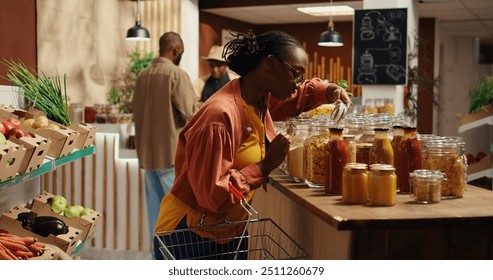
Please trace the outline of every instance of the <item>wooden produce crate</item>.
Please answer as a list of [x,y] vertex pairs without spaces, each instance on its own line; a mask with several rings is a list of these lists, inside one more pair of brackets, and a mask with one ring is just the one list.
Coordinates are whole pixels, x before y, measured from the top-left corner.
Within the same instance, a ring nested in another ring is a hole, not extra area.
[[54,158],[57,158],[68,155],[72,152],[75,147],[78,138],[80,133],[62,125],[58,124],[58,128],[34,129],[34,128],[22,125],[21,127],[24,131],[33,133],[34,134],[38,134],[43,137],[52,140],[48,150],[47,155]]
[[28,259],[29,260],[57,260],[58,258],[58,252],[53,249],[52,247],[48,246],[46,246],[43,252],[40,256],[33,257]]
[[492,160],[492,153],[490,153],[490,154],[483,158],[478,162],[475,162],[468,165],[467,172],[468,174],[472,174],[478,172],[491,168],[492,168],[493,165]]
[[52,211],[50,206],[48,200],[54,196],[53,194],[49,193],[44,193],[34,198],[31,208],[31,210],[35,212],[40,216],[55,216],[60,219],[64,221],[67,225],[72,226],[81,230],[81,240],[85,241],[91,237],[95,231],[101,219],[101,214],[96,211],[89,215],[85,215],[81,217],[68,218]]
[[[75,147],[79,137],[80,133],[68,127],[53,121],[49,119],[49,123],[56,126],[42,129],[36,129],[23,125],[22,127],[25,131],[40,135],[51,140],[52,142],[49,148],[48,152],[48,156],[52,157],[57,158],[68,155],[72,152]],[[28,109],[26,117],[33,118],[35,119],[40,116],[45,116],[47,115],[43,112],[31,107]]]
[[17,174],[19,170],[26,152],[26,148],[15,143],[9,140],[7,140],[5,144],[0,144],[0,181],[14,178]]
[[[42,254],[41,255],[29,258],[28,260],[54,260],[58,259],[60,253],[51,246],[46,246],[46,244],[44,243],[42,244],[45,244],[45,247]],[[0,229],[0,233],[1,233],[14,234],[4,229]]]
[[2,105],[4,104],[0,105],[0,118],[1,120],[5,120],[10,118],[14,118],[19,119],[23,117],[27,114],[28,114],[27,111],[22,109],[16,108],[11,105]]
[[490,104],[479,111],[471,114],[467,113],[456,114],[459,122],[461,126],[483,118],[493,115],[493,105]]
[[75,145],[75,148],[80,149],[86,148],[94,144],[95,137],[97,130],[98,129],[94,126],[86,123],[81,123],[79,124],[70,126],[70,128],[80,133],[80,135]]
[[48,153],[51,144],[51,140],[36,134],[32,134],[36,137],[26,136],[20,138],[12,137],[9,140],[13,142],[26,148],[26,152],[19,169],[18,173],[23,173],[31,171],[40,167]]
[[67,225],[69,230],[67,234],[51,235],[44,237],[23,228],[21,222],[17,220],[18,214],[26,212],[31,212],[31,210],[24,207],[15,207],[11,209],[4,212],[0,219],[0,228],[5,230],[13,234],[23,237],[31,236],[37,238],[41,242],[51,244],[58,247],[69,255],[71,255],[74,251],[79,242],[80,238],[80,229]]

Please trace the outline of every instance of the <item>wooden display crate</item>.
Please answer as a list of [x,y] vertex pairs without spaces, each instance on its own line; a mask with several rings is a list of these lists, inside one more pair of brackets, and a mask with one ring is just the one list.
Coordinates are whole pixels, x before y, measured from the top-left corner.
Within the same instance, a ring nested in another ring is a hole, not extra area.
[[456,114],[459,122],[461,126],[483,118],[493,115],[493,105],[490,104],[479,111],[471,114],[467,113]]
[[[59,255],[59,252],[54,249],[53,247],[49,246],[45,246],[45,247],[42,254],[41,255],[29,258],[28,260],[54,260],[58,259]],[[0,233],[1,233],[14,234],[4,229],[0,229]]]
[[40,167],[48,153],[51,144],[51,140],[36,134],[32,134],[36,137],[25,136],[20,138],[12,137],[9,140],[13,142],[26,148],[26,152],[19,169],[18,173],[23,173],[31,171]]
[[80,149],[86,148],[94,144],[95,137],[97,130],[98,129],[94,126],[86,123],[81,123],[79,124],[70,126],[70,128],[80,133],[80,135],[75,146],[75,148]]
[[489,154],[489,155],[483,158],[478,162],[475,162],[468,165],[467,172],[468,174],[472,174],[478,172],[491,168],[492,168],[493,165],[492,160],[492,153]]
[[1,228],[13,234],[17,235],[21,237],[26,237],[31,236],[37,238],[41,242],[51,244],[58,247],[69,255],[71,255],[74,251],[79,242],[80,238],[80,229],[67,225],[69,230],[67,234],[51,235],[44,237],[23,228],[21,222],[17,220],[18,214],[26,212],[31,212],[31,210],[24,207],[15,207],[11,209],[4,212],[0,219],[0,228]]
[[[23,125],[22,127],[25,131],[40,135],[51,140],[52,142],[49,148],[47,155],[51,157],[57,158],[68,155],[72,152],[75,147],[79,137],[80,133],[68,127],[53,121],[49,119],[49,124],[53,124],[57,127],[52,127],[44,129],[36,129]],[[36,118],[40,116],[45,116],[47,115],[43,112],[31,107],[28,109],[27,114],[24,118]]]
[[40,135],[51,140],[51,144],[48,150],[47,155],[51,157],[57,158],[68,155],[74,150],[77,140],[80,135],[80,133],[69,128],[58,124],[59,126],[58,128],[36,129],[25,126],[21,126],[28,132]]
[[16,177],[19,170],[26,152],[26,148],[15,143],[9,140],[7,140],[5,144],[0,144],[0,181]]
[[4,104],[0,105],[0,119],[5,120],[10,118],[14,118],[19,119],[27,114],[27,111],[22,109],[16,108],[11,105],[2,105]]
[[54,196],[53,194],[49,193],[44,193],[34,198],[31,208],[31,210],[35,212],[40,216],[54,216],[64,221],[67,225],[72,226],[81,230],[81,240],[85,241],[92,236],[96,229],[101,219],[101,214],[96,211],[89,215],[85,215],[81,217],[68,218],[52,211],[50,206],[48,200]]

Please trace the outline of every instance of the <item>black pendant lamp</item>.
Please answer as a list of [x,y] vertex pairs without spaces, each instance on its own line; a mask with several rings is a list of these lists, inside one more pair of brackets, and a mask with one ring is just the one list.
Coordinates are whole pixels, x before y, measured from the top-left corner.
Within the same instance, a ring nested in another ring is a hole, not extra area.
[[330,47],[340,47],[344,45],[342,40],[342,36],[338,32],[334,30],[334,25],[331,17],[329,22],[328,25],[328,29],[325,31],[321,33],[318,44],[319,46]]
[[[342,36],[337,32],[334,29],[334,24],[332,20],[332,16],[331,14],[330,19],[328,25],[328,29],[325,31],[321,33],[318,44],[319,46],[330,47],[339,47],[343,46]],[[332,5],[332,0],[331,0],[329,5]]]
[[127,30],[126,40],[135,41],[146,41],[150,40],[150,35],[148,30],[142,26],[141,25],[141,21],[139,11],[139,1],[137,0],[136,5],[136,21],[134,26]]

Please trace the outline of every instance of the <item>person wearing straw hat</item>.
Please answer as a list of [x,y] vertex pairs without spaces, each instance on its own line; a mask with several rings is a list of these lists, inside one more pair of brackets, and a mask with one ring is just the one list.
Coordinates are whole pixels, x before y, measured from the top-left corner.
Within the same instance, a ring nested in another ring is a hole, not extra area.
[[201,59],[208,61],[210,73],[206,75],[201,76],[195,81],[193,85],[199,101],[204,102],[217,91],[227,83],[231,80],[238,78],[239,76],[228,69],[228,64],[222,56],[223,46],[213,45],[210,50],[208,56],[205,57],[201,57]]

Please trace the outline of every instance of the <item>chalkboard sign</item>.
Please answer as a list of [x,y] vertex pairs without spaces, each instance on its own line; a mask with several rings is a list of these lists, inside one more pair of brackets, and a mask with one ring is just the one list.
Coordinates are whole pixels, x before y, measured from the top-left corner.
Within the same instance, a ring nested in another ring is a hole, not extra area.
[[398,9],[355,10],[354,25],[354,32],[353,83],[363,85],[373,84],[377,85],[399,85],[406,84],[407,70],[407,8],[402,8]]

